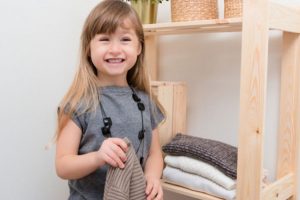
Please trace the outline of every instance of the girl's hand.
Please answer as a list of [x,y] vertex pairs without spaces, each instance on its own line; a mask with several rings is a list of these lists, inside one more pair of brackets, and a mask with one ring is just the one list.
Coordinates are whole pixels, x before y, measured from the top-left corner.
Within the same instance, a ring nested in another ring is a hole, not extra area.
[[104,140],[99,150],[98,151],[98,158],[108,164],[114,167],[124,168],[125,167],[124,163],[127,159],[126,156],[126,152],[128,148],[128,147],[125,141],[120,138],[109,138]]
[[160,180],[156,178],[152,177],[147,177],[146,175],[146,184],[147,182],[146,190],[147,200],[163,200],[163,192]]

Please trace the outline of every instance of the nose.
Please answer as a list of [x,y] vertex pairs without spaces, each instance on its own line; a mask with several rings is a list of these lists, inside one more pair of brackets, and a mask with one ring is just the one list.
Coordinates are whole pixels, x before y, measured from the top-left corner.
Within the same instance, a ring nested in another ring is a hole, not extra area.
[[110,44],[109,48],[109,52],[112,53],[119,53],[121,50],[121,46],[120,42],[116,41],[112,41]]

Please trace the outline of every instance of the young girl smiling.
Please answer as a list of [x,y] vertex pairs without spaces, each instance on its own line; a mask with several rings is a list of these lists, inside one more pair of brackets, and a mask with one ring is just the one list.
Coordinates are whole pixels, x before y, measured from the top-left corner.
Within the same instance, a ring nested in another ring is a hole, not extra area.
[[104,0],[92,10],[85,22],[81,37],[81,54],[79,67],[72,84],[59,106],[58,119],[56,157],[56,168],[58,176],[69,181],[70,194],[69,199],[75,200],[80,199],[102,199],[104,190],[106,174],[108,166],[124,168],[126,164],[126,159],[127,144],[122,138],[126,137],[131,141],[144,172],[147,186],[145,192],[148,200],[162,200],[163,194],[160,179],[163,167],[163,163],[158,134],[157,127],[164,117],[161,106],[150,94],[150,87],[148,75],[143,65],[144,53],[144,37],[142,25],[135,11],[126,3],[120,0]]

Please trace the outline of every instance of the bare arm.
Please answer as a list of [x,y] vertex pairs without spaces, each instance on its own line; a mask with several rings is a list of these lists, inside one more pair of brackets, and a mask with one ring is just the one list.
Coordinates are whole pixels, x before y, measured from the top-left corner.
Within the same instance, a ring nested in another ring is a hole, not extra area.
[[162,188],[160,183],[160,179],[162,174],[163,166],[163,160],[160,143],[159,140],[159,135],[157,129],[154,129],[152,135],[152,139],[149,154],[145,167],[145,175],[147,182],[146,192],[147,196],[147,200],[153,200],[151,199],[160,200],[163,198],[163,193]]
[[82,133],[79,127],[71,120],[69,120],[66,125],[61,132],[59,136],[57,141],[56,152],[56,170],[58,176],[64,179],[78,179],[86,176],[102,166],[107,163],[113,166],[123,168],[125,163],[122,163],[126,160],[126,156],[124,152],[127,150],[127,146],[125,142],[121,139],[117,138],[112,138],[105,140],[98,151],[92,152],[82,155],[78,155],[78,150]]

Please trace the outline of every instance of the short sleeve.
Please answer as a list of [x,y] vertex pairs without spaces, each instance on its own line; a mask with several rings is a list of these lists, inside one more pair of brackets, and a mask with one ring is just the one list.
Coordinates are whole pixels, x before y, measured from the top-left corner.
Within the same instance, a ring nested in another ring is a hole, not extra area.
[[82,133],[84,133],[86,129],[87,125],[86,126],[85,114],[78,114],[76,111],[71,117],[72,121],[81,129]]
[[158,125],[163,121],[165,117],[162,112],[159,108],[155,103],[156,102],[152,102],[154,101],[150,99],[150,110],[151,120],[151,124],[152,130],[156,128],[157,128]]
[[[71,120],[81,129],[82,133],[84,133],[87,127],[86,118],[86,114],[82,112],[80,112],[80,107],[77,107],[75,111],[74,112],[71,116]],[[68,113],[70,108],[68,107],[70,106],[66,106],[65,111],[66,115]]]

